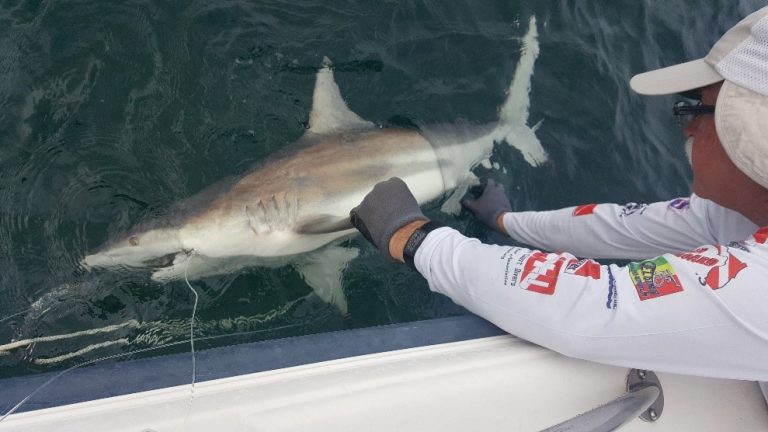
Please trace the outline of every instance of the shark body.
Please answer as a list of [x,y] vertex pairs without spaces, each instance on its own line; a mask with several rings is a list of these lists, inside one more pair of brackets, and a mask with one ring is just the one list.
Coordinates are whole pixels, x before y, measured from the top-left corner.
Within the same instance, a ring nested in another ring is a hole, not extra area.
[[535,18],[531,18],[524,40],[522,54],[498,122],[484,125],[447,125],[422,127],[418,130],[382,128],[361,118],[349,109],[342,98],[327,58],[317,74],[308,130],[297,142],[259,162],[241,176],[221,181],[172,206],[164,217],[140,224],[124,236],[108,243],[82,259],[86,267],[128,267],[151,268],[155,280],[190,279],[231,272],[247,266],[279,266],[292,263],[322,299],[336,305],[346,314],[346,302],[341,292],[340,275],[349,260],[357,256],[358,250],[331,245],[336,241],[356,232],[349,222],[349,213],[378,182],[396,176],[405,181],[421,205],[453,191],[443,207],[446,212],[456,212],[460,198],[469,186],[478,182],[470,170],[489,158],[495,142],[506,142],[518,148],[529,163],[536,165],[545,161],[547,156],[531,128],[527,124],[530,81],[538,49]]

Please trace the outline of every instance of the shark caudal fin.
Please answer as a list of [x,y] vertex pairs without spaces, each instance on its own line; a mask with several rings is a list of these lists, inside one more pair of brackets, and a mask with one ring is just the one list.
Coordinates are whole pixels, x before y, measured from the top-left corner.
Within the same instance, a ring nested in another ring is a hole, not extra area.
[[533,74],[535,63],[539,53],[538,33],[535,15],[529,21],[528,30],[522,41],[521,56],[516,68],[513,79],[507,91],[507,97],[499,112],[499,125],[497,131],[497,137],[499,141],[503,140],[520,151],[527,162],[534,167],[540,165],[548,160],[548,156],[535,134],[541,122],[532,127],[527,126],[529,114],[531,81]]
[[[431,142],[462,142],[461,146],[442,146],[436,150],[442,159],[461,162],[454,164],[456,168],[450,166],[440,167],[444,172],[453,169],[445,178],[459,179],[450,187],[455,188],[452,194],[443,204],[441,209],[444,213],[456,215],[461,211],[460,201],[471,186],[479,184],[479,180],[472,172],[466,173],[456,171],[468,165],[470,170],[479,165],[491,167],[490,157],[495,143],[505,142],[509,145],[518,149],[527,163],[533,166],[539,166],[548,160],[548,156],[535,133],[541,122],[533,127],[528,126],[531,80],[539,50],[536,21],[535,17],[531,17],[526,35],[522,39],[521,55],[507,93],[507,98],[499,110],[499,121],[488,130],[481,128],[466,133],[466,138],[455,126],[441,131],[425,130]],[[449,134],[453,139],[445,139]]]

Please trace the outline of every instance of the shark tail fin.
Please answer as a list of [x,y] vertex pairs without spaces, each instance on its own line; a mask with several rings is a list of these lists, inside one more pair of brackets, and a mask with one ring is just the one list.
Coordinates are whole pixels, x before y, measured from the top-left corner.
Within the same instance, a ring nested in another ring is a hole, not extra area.
[[507,91],[507,97],[499,112],[499,122],[495,137],[495,141],[505,141],[510,145],[520,150],[526,161],[533,166],[541,165],[548,160],[548,156],[534,132],[541,124],[541,121],[531,129],[527,125],[529,113],[531,82],[535,63],[539,53],[539,49],[537,25],[535,16],[531,16],[527,32],[522,41],[521,55],[515,71],[513,79]]

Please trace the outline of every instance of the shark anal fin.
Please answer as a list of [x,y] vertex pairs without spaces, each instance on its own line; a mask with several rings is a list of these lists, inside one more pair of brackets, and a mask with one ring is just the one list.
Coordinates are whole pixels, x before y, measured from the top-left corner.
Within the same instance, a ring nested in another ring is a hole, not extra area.
[[348,218],[340,218],[336,216],[326,215],[319,215],[319,216],[300,221],[295,231],[299,234],[325,234],[343,231],[354,228]]
[[317,296],[326,302],[335,305],[343,315],[347,314],[348,308],[347,301],[342,289],[342,274],[347,266],[348,262],[357,257],[359,251],[354,248],[348,248],[337,246],[329,246],[318,251],[307,255],[294,265],[305,281],[313,290]]
[[350,110],[342,98],[337,84],[334,79],[333,72],[330,67],[331,63],[329,59],[325,57],[321,68],[316,75],[316,81],[313,96],[313,105],[309,120],[309,132],[319,134],[349,130],[371,129],[375,127],[373,123],[366,121]]

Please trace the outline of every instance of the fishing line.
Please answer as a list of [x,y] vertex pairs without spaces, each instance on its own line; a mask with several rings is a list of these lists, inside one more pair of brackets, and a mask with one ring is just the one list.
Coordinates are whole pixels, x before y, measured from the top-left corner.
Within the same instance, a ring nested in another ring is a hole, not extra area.
[[187,285],[194,295],[194,300],[190,322],[190,342],[192,365],[192,374],[190,394],[188,402],[187,413],[184,420],[184,426],[187,430],[187,423],[191,410],[194,397],[194,393],[196,376],[196,363],[194,343],[194,324],[198,300],[198,295],[195,289],[193,288],[188,279],[188,271],[189,265],[196,251],[194,248],[188,253],[188,258],[185,264],[184,277]]
[[[100,358],[75,365],[55,375],[41,385],[18,403],[7,412],[0,417],[0,423],[16,411],[41,390],[49,385],[61,376],[77,368],[106,360],[114,359],[129,355],[186,343],[186,341],[182,341],[134,351]],[[192,257],[196,252],[193,248],[189,254],[185,267],[184,277],[187,285],[194,295],[194,301],[190,326],[190,342],[192,357],[192,382],[189,403],[189,410],[191,405],[194,394],[194,389],[196,374],[196,368],[194,344],[194,321],[199,297],[196,291],[189,282],[188,277],[188,268]],[[108,331],[111,331],[132,323],[138,324],[134,319],[124,324],[65,335],[61,335],[27,340],[9,344],[9,349],[42,340],[51,341],[86,334],[91,334]],[[80,350],[71,356],[75,356],[94,349],[99,348],[107,344],[122,343],[127,343],[127,339],[119,339],[121,340],[94,345],[96,348]],[[188,409],[187,417],[190,415]],[[185,427],[187,421],[185,417]]]
[[1,323],[8,320],[12,318],[26,313],[32,310],[34,308],[29,308],[29,309],[10,315],[1,319],[0,318],[0,323]]
[[[186,340],[183,341],[171,342],[155,346],[135,350],[125,353],[116,354],[87,361],[74,365],[54,375],[39,386],[5,413],[0,416],[0,423],[15,412],[42,390],[54,382],[62,376],[78,368],[91,365],[105,361],[112,360],[165,348],[187,344]],[[216,335],[198,338],[198,341],[206,341],[232,337],[253,335],[258,334],[285,330],[322,321],[325,317],[321,316],[307,322],[297,323],[266,329],[253,330],[237,332],[221,335]],[[134,320],[115,326],[108,326],[101,329],[93,329],[99,332],[108,331],[105,329],[111,329],[128,325],[139,327],[143,326]],[[185,270],[185,280],[195,296],[195,301],[193,305],[193,319],[196,311],[198,297],[196,291],[191,286],[188,281],[186,269]],[[61,339],[70,335],[51,336],[57,339]],[[191,329],[192,340],[189,344],[193,345],[194,339],[194,331]],[[195,375],[193,371],[193,384],[195,379]],[[83,333],[88,334],[87,332],[76,332],[79,334]],[[191,325],[194,326],[194,319]],[[46,359],[40,359],[42,362]]]
[[[108,360],[110,360],[151,351],[189,343],[184,340],[136,350],[125,353],[116,354],[99,358],[74,365],[60,372],[52,377],[42,384],[7,412],[0,417],[0,423],[15,412],[29,400],[46,387],[63,375],[75,369]],[[204,341],[224,338],[228,337],[243,336],[288,329],[320,321],[324,317],[320,317],[312,321],[305,323],[299,323],[268,329],[264,329],[233,333],[224,335],[218,335],[199,338],[198,341]]]
[[69,372],[82,366],[85,366],[107,360],[114,359],[130,355],[154,350],[177,345],[186,344],[188,341],[180,341],[149,348],[132,351],[128,353],[124,353],[103,357],[89,361],[84,362],[73,366],[60,372],[49,379],[18,403],[0,418],[0,423],[15,412],[25,403],[41,390],[49,385],[61,376]]

